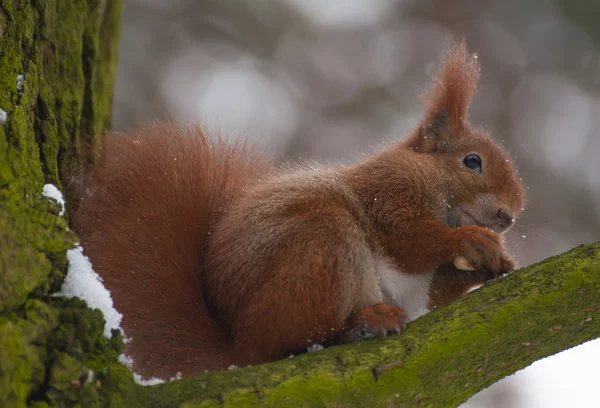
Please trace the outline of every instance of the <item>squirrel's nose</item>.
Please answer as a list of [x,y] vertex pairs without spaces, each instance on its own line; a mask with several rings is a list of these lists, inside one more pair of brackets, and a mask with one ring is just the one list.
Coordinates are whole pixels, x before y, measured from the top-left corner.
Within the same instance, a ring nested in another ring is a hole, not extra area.
[[505,208],[501,208],[498,210],[497,217],[497,221],[500,226],[505,229],[507,229],[511,227],[514,223],[514,217],[513,213],[509,210]]

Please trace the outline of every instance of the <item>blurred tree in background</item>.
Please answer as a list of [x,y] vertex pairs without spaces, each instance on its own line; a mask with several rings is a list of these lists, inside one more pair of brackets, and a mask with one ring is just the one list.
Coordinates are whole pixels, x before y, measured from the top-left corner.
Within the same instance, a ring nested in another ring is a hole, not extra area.
[[233,135],[242,135],[258,141],[278,158],[304,158],[333,161],[351,160],[357,152],[369,151],[373,146],[403,137],[417,122],[421,112],[420,97],[444,47],[464,37],[472,51],[478,52],[482,66],[482,81],[470,114],[474,123],[485,127],[513,153],[530,194],[526,210],[508,245],[524,265],[584,242],[592,242],[600,236],[600,138],[594,137],[600,123],[600,31],[596,22],[600,17],[600,6],[594,1],[547,0],[502,2],[490,0],[358,0],[204,1],[180,0],[167,3],[153,0],[131,0],[125,9],[113,116],[116,129],[124,129],[155,118],[199,119]]

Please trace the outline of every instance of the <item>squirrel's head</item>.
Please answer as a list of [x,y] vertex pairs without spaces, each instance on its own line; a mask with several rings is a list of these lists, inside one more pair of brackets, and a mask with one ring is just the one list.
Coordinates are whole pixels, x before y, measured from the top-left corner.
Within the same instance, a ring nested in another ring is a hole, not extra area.
[[444,188],[446,223],[451,226],[482,225],[501,234],[513,225],[524,204],[524,190],[510,158],[499,145],[494,142],[486,132],[472,128],[467,118],[468,107],[475,92],[479,75],[479,67],[476,55],[469,55],[465,43],[462,44],[446,53],[441,66],[424,98],[426,110],[425,118],[414,132],[403,144],[403,148],[408,148],[417,153],[435,156],[444,177]]

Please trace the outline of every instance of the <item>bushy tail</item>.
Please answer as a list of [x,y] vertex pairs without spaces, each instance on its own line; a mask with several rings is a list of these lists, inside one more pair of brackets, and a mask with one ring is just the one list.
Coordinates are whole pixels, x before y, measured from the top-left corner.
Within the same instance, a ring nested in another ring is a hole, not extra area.
[[92,170],[77,178],[71,186],[72,198],[76,203],[73,220],[73,228],[79,235],[85,252],[111,292],[117,309],[123,314],[122,328],[131,340],[126,346],[127,353],[133,358],[134,370],[144,377],[169,378],[180,372],[185,376],[225,367],[236,362],[224,331],[211,317],[202,293],[202,259],[214,224],[246,183],[260,176],[268,169],[259,154],[241,144],[228,143],[219,138],[208,138],[199,126],[183,128],[179,125],[157,123],[130,134],[114,134],[106,139],[101,157]]

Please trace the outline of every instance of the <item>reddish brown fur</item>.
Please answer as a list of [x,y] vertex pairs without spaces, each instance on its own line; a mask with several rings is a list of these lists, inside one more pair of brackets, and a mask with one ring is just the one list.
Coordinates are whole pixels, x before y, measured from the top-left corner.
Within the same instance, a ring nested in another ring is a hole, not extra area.
[[472,289],[482,285],[493,277],[479,271],[457,271],[454,265],[447,264],[442,266],[437,269],[432,281],[430,289],[430,299],[429,308],[433,309],[451,302],[460,297]]
[[442,67],[432,81],[432,85],[428,91],[423,97],[426,109],[425,122],[430,123],[434,122],[440,114],[444,113],[446,117],[446,128],[455,129],[466,124],[468,108],[477,88],[477,83],[480,73],[480,69],[475,55],[470,56],[464,43],[463,43],[454,49],[452,53],[446,53],[442,63]]
[[171,377],[178,371],[185,375],[197,374],[235,363],[226,340],[227,333],[211,319],[202,295],[202,254],[205,250],[211,226],[248,179],[253,179],[267,168],[258,156],[242,145],[232,146],[221,140],[208,138],[198,126],[185,129],[170,124],[153,124],[132,134],[107,137],[102,158],[78,191],[80,209],[75,214],[73,224],[94,267],[111,291],[116,307],[124,315],[122,325],[131,341],[126,350],[134,356],[134,368],[146,376]]
[[[483,226],[493,226],[500,208],[517,216],[523,204],[523,190],[506,155],[485,133],[471,128],[466,118],[468,106],[475,91],[479,68],[463,44],[447,54],[431,89],[427,94],[425,119],[407,140],[345,170],[304,168],[270,171],[256,154],[220,141],[210,141],[197,127],[187,131],[172,125],[155,125],[130,135],[108,137],[105,158],[92,172],[78,196],[84,198],[73,222],[95,267],[113,294],[116,306],[124,315],[123,325],[127,335],[134,338],[127,348],[142,375],[172,376],[179,372],[189,375],[234,364],[262,363],[303,351],[314,342],[329,344],[342,341],[361,328],[381,333],[400,328],[407,317],[402,304],[393,304],[380,281],[379,260],[385,260],[399,276],[424,276],[439,268],[430,285],[429,306],[445,303],[463,294],[472,285],[474,274],[481,281],[512,269],[512,262],[503,249],[501,235]],[[484,169],[482,175],[463,166],[464,155],[476,153],[483,157]],[[468,275],[450,266],[457,255],[464,256],[480,272]],[[476,218],[465,218],[465,210]]]
[[352,328],[345,332],[341,340],[347,342],[352,342],[360,340],[361,332],[365,331],[378,334],[384,336],[393,331],[400,332],[408,321],[408,316],[404,310],[388,303],[376,303],[376,304],[364,307],[353,314],[348,321],[348,326]]

